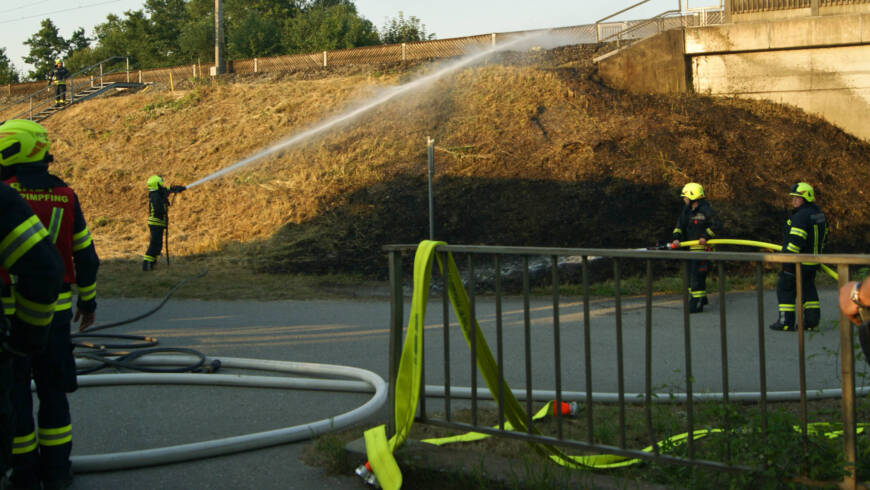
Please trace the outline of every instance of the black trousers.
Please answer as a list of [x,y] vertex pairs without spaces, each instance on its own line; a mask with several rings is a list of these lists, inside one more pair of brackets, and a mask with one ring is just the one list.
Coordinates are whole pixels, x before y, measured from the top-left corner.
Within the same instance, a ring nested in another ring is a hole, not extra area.
[[710,265],[708,260],[692,260],[688,262],[689,284],[690,295],[694,298],[703,298],[706,294],[706,278]]
[[144,261],[155,262],[161,253],[163,242],[163,237],[165,229],[163,226],[149,225],[150,237],[149,245],[144,256]]
[[[797,292],[795,268],[795,264],[784,264],[778,280],[777,291],[779,318],[780,323],[793,327],[796,327],[796,300]],[[818,292],[814,282],[819,266],[815,265],[811,266],[801,265],[802,296],[805,327],[816,327],[820,321],[820,306]]]
[[14,433],[15,422],[14,413],[11,400],[11,393],[13,381],[12,368],[12,360],[3,355],[0,359],[0,475],[4,475],[12,465],[12,448]]
[[55,89],[56,103],[64,103],[66,99],[66,84],[56,84]]
[[[70,455],[72,447],[71,432],[71,419],[67,394],[73,392],[77,387],[75,365],[70,338],[72,310],[63,310],[55,313],[50,329],[46,349],[33,355],[13,360],[13,377],[12,400],[15,413],[15,442],[13,449],[14,482],[18,485],[26,485],[37,482],[63,479],[71,471]],[[30,387],[32,378],[35,382],[39,401],[37,420],[38,427],[34,427],[32,394]]]

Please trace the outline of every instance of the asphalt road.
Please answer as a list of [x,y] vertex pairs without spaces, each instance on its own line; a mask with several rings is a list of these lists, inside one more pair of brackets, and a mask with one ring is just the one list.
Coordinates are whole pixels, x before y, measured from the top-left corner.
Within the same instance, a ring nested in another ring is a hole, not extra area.
[[[207,302],[174,300],[145,320],[99,333],[137,334],[158,337],[161,346],[194,348],[212,358],[235,357],[335,364],[366,368],[387,379],[389,301],[385,299],[362,301]],[[308,423],[355,408],[370,398],[367,394],[267,389],[161,385],[82,388],[71,396],[74,433],[74,455],[110,453],[174,445],[245,434]],[[142,490],[157,488],[191,489],[366,488],[356,476],[332,477],[299,461],[305,441],[225,456],[153,467],[77,475],[73,488]],[[758,327],[755,293],[732,293],[727,298],[728,373],[731,391],[757,391],[759,386]],[[684,392],[686,376],[682,307],[677,297],[657,297],[653,311],[653,378],[660,391]],[[721,390],[722,370],[717,296],[704,313],[691,316],[691,359],[695,393]],[[822,290],[823,330],[807,336],[807,377],[809,389],[840,387],[835,290]],[[614,392],[618,387],[614,301],[601,299],[592,303],[591,328],[592,380],[594,392]],[[562,298],[559,307],[563,391],[585,391],[582,303],[575,298]],[[553,300],[534,297],[529,313],[533,388],[554,389]],[[765,330],[767,384],[770,391],[798,389],[797,334]],[[624,380],[627,392],[643,391],[644,307],[636,298],[623,300]],[[525,388],[524,310],[520,298],[508,298],[502,308],[506,378],[513,388]],[[426,318],[426,384],[444,384],[444,339],[440,299],[433,299]],[[471,372],[467,346],[453,318],[449,335],[451,384],[469,387]],[[97,324],[125,319],[150,309],[157,301],[101,299]],[[477,298],[477,316],[495,352],[495,311],[493,298]],[[772,291],[765,294],[765,324],[773,321],[776,300]],[[444,403],[437,399],[428,405],[437,411]]]

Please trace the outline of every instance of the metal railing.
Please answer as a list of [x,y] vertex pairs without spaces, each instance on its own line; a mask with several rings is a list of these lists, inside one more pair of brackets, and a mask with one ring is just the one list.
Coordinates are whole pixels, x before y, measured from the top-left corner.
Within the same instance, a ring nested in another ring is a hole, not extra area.
[[725,9],[724,0],[720,0],[719,5],[699,8],[689,8],[686,0],[678,0],[677,8],[665,11],[648,19],[622,23],[622,28],[608,33],[603,32],[604,22],[634,9],[647,3],[652,0],[643,0],[630,6],[598,20],[595,24],[596,41],[600,43],[615,42],[615,46],[610,51],[602,50],[595,59],[595,63],[606,58],[625,45],[640,40],[644,39],[667,30],[684,27],[693,27],[725,23]]
[[[837,265],[840,286],[848,281],[849,265],[869,266],[869,255],[806,255],[724,252],[693,252],[469,246],[438,246],[437,255],[455,254],[469,295],[470,318],[478,321],[498,361],[498,387],[507,382],[519,396],[525,395],[529,428],[534,400],[555,400],[557,406],[570,395],[577,398],[585,412],[586,439],[565,438],[561,413],[556,412],[556,428],[552,434],[505,430],[504,395],[479,386],[474,344],[462,347],[457,325],[449,313],[447,294],[440,294],[443,308],[430,307],[425,329],[442,332],[423,336],[423,393],[419,401],[417,422],[443,427],[663,463],[673,463],[724,471],[752,473],[765,470],[763,461],[756,466],[733,464],[731,450],[716,461],[696,457],[694,405],[712,400],[723,405],[746,403],[745,394],[733,392],[729,371],[744,368],[758,377],[757,408],[760,412],[760,438],[768,440],[768,402],[794,395],[768,389],[769,347],[765,339],[763,267],[783,263],[818,262]],[[653,373],[667,370],[660,365],[663,355],[672,368],[675,364],[683,368],[684,397],[675,399],[685,404],[686,457],[631,449],[626,442],[626,404],[642,404],[652,447],[658,439],[652,427],[652,406],[661,399]],[[840,398],[844,435],[843,454],[846,465],[845,487],[856,488],[856,438],[855,373],[853,327],[841,314],[838,329],[841,391],[832,395]],[[383,248],[388,255],[391,292],[389,380],[393,397],[401,352],[404,322],[405,270],[414,245],[390,245]],[[718,282],[719,334],[691,326],[705,316],[689,314],[689,260],[711,260]],[[784,340],[797,343],[797,377],[803,450],[808,451],[808,413],[807,350],[802,309],[797,308],[798,335],[780,333]],[[657,306],[654,316],[653,269],[681,264],[682,290],[679,312]],[[756,338],[740,337],[742,354],[758,346],[755,363],[741,362],[730,366],[728,331],[727,300],[730,294],[741,295],[741,324],[746,332],[756,331]],[[597,444],[593,408],[599,397],[618,406],[618,445]],[[701,370],[693,363],[694,335],[706,340],[703,347],[711,353],[721,351],[719,388],[696,393],[696,376],[716,378],[715,361]],[[592,310],[590,273],[607,271],[606,261],[612,262],[613,296],[607,300],[607,308]],[[623,298],[621,283],[629,266],[642,271],[645,294],[642,298]],[[754,292],[726,291],[726,264],[743,276],[754,266]],[[560,291],[569,273],[582,279],[582,300],[565,300]],[[670,333],[682,332],[682,339],[667,336],[664,352],[651,348],[655,339],[668,334],[661,322],[665,313],[679,320]],[[495,427],[480,423],[481,401],[498,400],[498,423]],[[593,377],[602,372],[615,379],[616,394],[593,394]],[[547,284],[551,297],[532,306],[531,284]],[[635,397],[626,394],[625,379],[643,380],[643,390]],[[432,298],[447,289],[447,279],[433,274]],[[593,355],[593,335],[615,334],[614,342],[599,342]],[[802,305],[801,267],[796,267],[797,305]],[[470,407],[470,422],[458,420],[456,407]],[[508,284],[520,285],[512,297],[505,293]],[[626,349],[630,344],[632,353],[629,372],[626,365]],[[624,320],[629,309],[635,322],[628,328]],[[434,411],[435,399],[443,399],[443,411]],[[729,427],[728,410],[723,410],[723,427]],[[579,266],[579,271],[566,272],[566,264]],[[484,292],[490,295],[485,303],[476,299]],[[470,390],[455,385],[463,380],[470,384]],[[783,364],[783,358],[776,357],[771,364]],[[426,387],[427,378],[440,384]],[[631,331],[631,342],[624,341],[626,332]],[[822,396],[814,386],[810,394]],[[602,364],[603,351],[610,355]],[[748,377],[736,378],[745,385]]]
[[[102,86],[110,81],[116,81],[123,80],[130,83],[130,63],[128,57],[115,56],[106,59],[72,73],[67,79],[67,96],[69,100],[68,105],[76,101],[77,94],[91,87]],[[19,111],[14,115],[7,116],[6,119],[25,118],[32,119],[35,115],[55,105],[54,95],[55,85],[48,85],[0,107],[0,113],[13,110]],[[105,67],[116,67],[107,71]],[[123,60],[123,65],[117,67]],[[37,84],[45,84],[44,81]]]

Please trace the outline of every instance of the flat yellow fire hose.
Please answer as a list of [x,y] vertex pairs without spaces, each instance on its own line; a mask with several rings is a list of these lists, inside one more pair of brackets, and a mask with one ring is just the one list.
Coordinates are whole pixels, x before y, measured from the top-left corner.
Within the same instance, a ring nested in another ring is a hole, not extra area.
[[[476,320],[471,317],[469,300],[452,256],[448,252],[446,265],[434,252],[436,247],[447,243],[426,240],[420,243],[415,256],[414,271],[414,284],[410,317],[395,387],[395,418],[396,434],[387,441],[385,427],[379,426],[365,432],[366,450],[370,465],[380,485],[387,490],[400,489],[402,481],[401,473],[392,453],[404,442],[413,423],[419,398],[422,363],[422,332],[431,276],[432,257],[436,256],[442,273],[447,277],[447,287],[450,301],[457,316],[467,342],[471,347],[471,335],[476,336],[477,356],[477,365],[491,393],[498,393],[498,367]],[[524,411],[507,384],[503,382],[502,387],[504,395],[504,414],[515,430],[526,432],[530,430],[536,433],[535,428],[526,426]],[[555,456],[568,461],[570,457],[556,447],[539,444],[531,444],[536,450],[551,457]]]
[[[470,349],[472,334],[475,338],[477,365],[491,393],[499,393],[497,364],[475,318],[471,317],[470,303],[451,253],[446,254],[446,265],[435,251],[437,247],[447,243],[427,240],[420,243],[415,254],[412,300],[409,322],[396,380],[394,409],[396,433],[387,441],[385,425],[381,425],[368,430],[364,434],[368,463],[358,469],[358,473],[370,469],[376,478],[376,483],[386,490],[398,490],[402,484],[402,475],[393,454],[406,440],[414,421],[421,389],[422,351],[422,336],[432,270],[432,257],[436,257],[442,275],[446,276],[449,299]],[[640,459],[608,454],[573,456],[567,454],[557,447],[538,443],[530,443],[535,450],[561,465],[575,468],[602,469],[622,467],[640,463]],[[503,382],[501,388],[504,398],[505,429],[540,434],[535,428],[526,426],[526,413],[507,384]],[[750,246],[780,251],[780,245],[748,240],[716,239],[706,241],[711,245],[722,244]],[[437,445],[478,440],[489,436],[481,433],[470,432],[466,434],[422,441]],[[655,443],[660,448],[667,444],[680,443],[688,439],[689,433],[682,433]],[[723,431],[712,428],[695,430],[691,436],[695,439]],[[544,417],[551,411],[552,401],[535,414],[534,421]],[[827,431],[827,437],[837,437],[843,431]],[[697,245],[697,241],[686,241],[681,246]],[[836,273],[823,265],[824,270],[836,278]],[[649,446],[642,451],[653,452],[654,446]],[[866,424],[860,424],[860,431],[864,430]]]
[[[757,241],[740,239],[711,239],[706,242],[709,245],[737,245],[761,248],[779,252],[783,249],[780,245]],[[836,281],[839,277],[838,274],[829,267],[824,264],[820,264],[822,270],[823,270]],[[699,244],[697,239],[692,241],[680,242],[680,247],[686,247]]]

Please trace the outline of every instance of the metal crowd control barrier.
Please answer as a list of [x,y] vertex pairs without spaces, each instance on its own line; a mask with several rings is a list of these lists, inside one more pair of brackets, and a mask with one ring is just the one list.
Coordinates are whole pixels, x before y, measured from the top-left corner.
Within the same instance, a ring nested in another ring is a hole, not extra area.
[[[494,295],[494,314],[488,320],[490,330],[494,322],[494,338],[487,338],[498,364],[499,387],[506,379],[519,398],[525,393],[525,407],[531,428],[532,400],[539,391],[547,393],[560,406],[565,388],[564,368],[567,351],[575,364],[581,364],[585,373],[585,419],[587,441],[564,437],[562,416],[556,411],[556,434],[544,435],[506,430],[503,403],[498,404],[498,424],[493,427],[480,423],[480,400],[503,400],[504,393],[489,393],[486,387],[478,387],[473,335],[469,341],[471,350],[451,348],[451,339],[461,338],[455,318],[450,320],[445,278],[433,270],[433,290],[442,285],[441,320],[427,320],[425,331],[441,329],[441,335],[424,336],[422,385],[426,387],[426,378],[440,378],[444,392],[420,396],[417,421],[443,427],[665,463],[672,463],[731,472],[756,472],[764,469],[733,464],[729,453],[720,462],[696,458],[694,407],[711,393],[693,394],[692,323],[698,316],[689,314],[689,260],[709,260],[718,274],[719,331],[721,355],[721,404],[737,403],[730,388],[726,301],[726,263],[746,273],[754,263],[759,375],[758,409],[761,415],[761,438],[767,443],[769,402],[765,340],[767,329],[764,316],[764,266],[785,263],[818,262],[837,266],[840,287],[848,281],[849,265],[870,266],[869,255],[805,255],[764,253],[542,248],[442,245],[435,251],[443,257],[450,252],[457,258],[470,301],[471,317],[475,319],[483,265],[494,272],[486,289]],[[657,395],[653,387],[653,263],[681,263],[682,277],[682,308],[686,428],[686,458],[659,453],[652,423],[652,407]],[[593,261],[608,259],[613,265],[616,366],[619,446],[596,443],[593,416],[593,372],[614,369],[593,364],[590,340],[594,323],[590,308],[590,271]],[[645,271],[643,364],[644,388],[642,399],[650,443],[655,449],[649,452],[629,448],[626,441],[626,404],[638,401],[626,399],[623,313],[623,300],[620,282],[626,264]],[[841,313],[839,322],[842,423],[844,434],[843,454],[847,473],[842,487],[856,488],[856,439],[855,374],[853,327]],[[389,365],[391,410],[406,318],[404,303],[406,278],[405,263],[417,245],[390,245],[383,247],[388,256],[391,287],[391,324]],[[571,257],[580,264],[582,283],[582,319],[568,322],[562,316],[559,260]],[[531,318],[531,260],[545,259],[553,314],[545,328],[538,319],[533,328]],[[522,321],[512,321],[512,334],[522,325],[522,336],[511,338],[504,317],[506,264],[519,262],[520,281],[515,280],[516,268],[510,274],[512,283],[521,283]],[[801,436],[805,452],[808,443],[806,352],[802,307],[797,309]],[[536,363],[531,348],[532,337],[553,339],[551,359]],[[562,332],[581,328],[583,349],[564,343]],[[470,401],[461,399],[453,380],[467,375],[470,379]],[[470,408],[470,422],[457,421],[455,402]],[[536,385],[540,369],[552,371],[553,379],[543,387]],[[801,268],[796,266],[797,305],[802,305]],[[514,371],[514,378],[524,378],[524,387],[513,386],[505,370],[506,365]],[[433,398],[444,398],[443,414],[433,411]],[[436,356],[427,344],[443,342],[441,356]],[[524,348],[514,346],[515,356],[506,355],[506,344],[521,344]],[[468,371],[463,372],[461,356],[470,355]],[[781,333],[786,341],[794,342],[794,334]],[[838,305],[825,304],[825,308],[839,310]],[[724,427],[729,423],[725,414]]]

